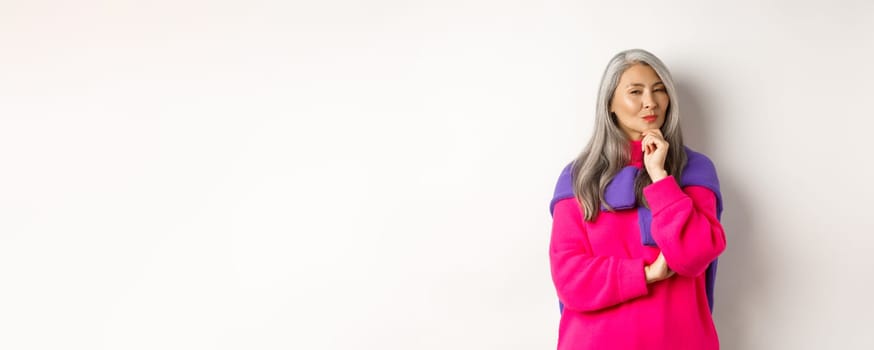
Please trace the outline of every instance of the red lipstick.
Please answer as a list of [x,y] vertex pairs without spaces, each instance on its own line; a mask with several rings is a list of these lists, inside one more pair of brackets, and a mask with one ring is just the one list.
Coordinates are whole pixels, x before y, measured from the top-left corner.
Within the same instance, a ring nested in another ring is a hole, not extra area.
[[649,122],[652,122],[656,120],[657,118],[657,116],[655,115],[647,115],[649,116],[644,116],[643,119]]

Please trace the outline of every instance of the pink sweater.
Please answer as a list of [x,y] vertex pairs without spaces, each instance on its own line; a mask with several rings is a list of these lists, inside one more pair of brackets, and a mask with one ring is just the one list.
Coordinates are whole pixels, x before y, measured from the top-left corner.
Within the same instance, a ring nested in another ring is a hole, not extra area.
[[[718,336],[709,309],[705,288],[705,271],[708,265],[724,251],[726,244],[725,235],[716,215],[716,198],[712,190],[699,186],[688,186],[681,189],[672,175],[643,189],[653,215],[650,232],[659,247],[642,246],[636,209],[630,209],[611,212],[602,211],[594,222],[584,222],[582,208],[575,198],[562,199],[555,205],[550,246],[551,272],[558,296],[564,307],[560,322],[558,350],[611,349],[685,349],[706,350],[719,348]],[[644,267],[656,260],[661,251],[668,265],[676,274],[668,279],[650,284],[646,283]],[[642,153],[639,141],[631,141],[632,165],[642,167]]]

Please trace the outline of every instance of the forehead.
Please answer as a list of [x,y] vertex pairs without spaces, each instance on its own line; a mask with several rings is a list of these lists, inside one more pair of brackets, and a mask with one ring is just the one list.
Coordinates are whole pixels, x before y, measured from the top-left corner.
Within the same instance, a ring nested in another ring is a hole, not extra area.
[[619,86],[624,88],[628,85],[636,84],[653,85],[661,82],[661,80],[656,72],[648,65],[639,63],[631,66],[624,71],[620,77]]

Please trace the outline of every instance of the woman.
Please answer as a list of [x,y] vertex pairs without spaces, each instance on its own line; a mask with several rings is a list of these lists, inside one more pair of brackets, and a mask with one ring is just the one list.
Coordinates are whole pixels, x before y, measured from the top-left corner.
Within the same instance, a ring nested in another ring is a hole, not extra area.
[[551,274],[561,304],[558,349],[697,349],[719,349],[718,337],[712,318],[713,288],[716,270],[716,259],[726,248],[725,236],[719,220],[722,207],[715,167],[707,157],[683,146],[675,86],[668,70],[658,58],[644,50],[634,49],[621,52],[611,59],[602,78],[598,96],[594,133],[579,157],[566,167],[560,176],[552,203],[553,223],[550,245]]

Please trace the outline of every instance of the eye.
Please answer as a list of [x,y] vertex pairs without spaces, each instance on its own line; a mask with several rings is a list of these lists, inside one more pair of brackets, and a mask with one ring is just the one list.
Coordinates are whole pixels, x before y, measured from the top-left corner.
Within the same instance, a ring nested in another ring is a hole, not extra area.
[[639,94],[642,92],[639,90],[634,90],[629,93],[633,94]]

